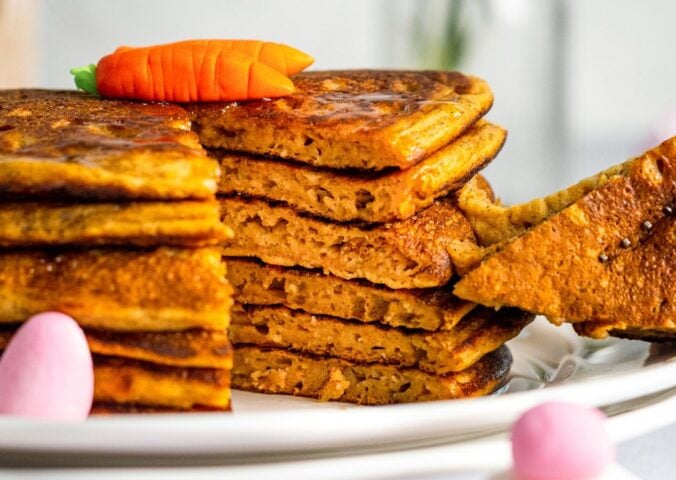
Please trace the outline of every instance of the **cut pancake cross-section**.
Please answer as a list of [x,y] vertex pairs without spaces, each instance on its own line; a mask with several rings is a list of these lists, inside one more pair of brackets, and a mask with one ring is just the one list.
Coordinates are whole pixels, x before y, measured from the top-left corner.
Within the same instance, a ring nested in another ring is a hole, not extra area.
[[269,264],[321,269],[325,272],[347,279],[363,279],[392,288],[421,288],[436,287],[446,284],[454,273],[447,246],[452,240],[475,241],[471,226],[450,197],[444,197],[415,216],[403,221],[374,226],[361,226],[335,223],[310,217],[283,205],[271,205],[261,200],[241,197],[226,197],[221,199],[223,222],[234,229],[234,238],[224,243],[223,252],[225,256],[255,257]]
[[325,275],[318,271],[299,268],[289,268],[267,265],[255,260],[232,257],[228,259],[227,277],[235,292],[235,296],[240,303],[251,305],[283,305],[292,309],[305,311],[314,314],[328,315],[363,322],[430,331],[450,330],[475,307],[474,303],[461,300],[451,294],[451,287],[419,289],[391,289],[364,281],[347,280],[331,275]]
[[244,307],[240,305],[233,309],[233,319],[230,328],[230,338],[234,345],[251,344],[269,347],[287,348],[299,352],[316,355],[336,357],[360,363],[378,363],[416,368],[432,374],[444,374],[463,370],[471,366],[485,355],[495,350],[515,336],[532,320],[533,316],[514,309],[506,309],[498,313],[486,308],[477,309],[467,316],[452,330],[432,332],[390,328],[373,324],[369,325],[323,315],[315,315],[282,307]]
[[498,154],[506,138],[505,130],[481,118],[492,104],[492,94],[484,81],[455,72],[369,71],[307,72],[293,77],[298,90],[289,97],[265,101],[188,106],[196,133],[212,158],[217,159],[224,173],[217,188],[223,221],[235,235],[222,243],[235,303],[229,334],[235,350],[232,387],[264,393],[279,393],[370,405],[461,398],[489,394],[506,380],[512,358],[504,345],[531,321],[534,316],[515,309],[497,313],[458,298],[451,292],[459,274],[453,259],[458,244],[479,249],[472,226],[458,207],[455,194]]
[[235,362],[233,370],[233,384],[242,389],[267,393],[286,394],[370,405],[378,405],[394,403],[477,397],[491,393],[506,381],[512,361],[511,353],[505,345],[485,356],[478,362],[463,371],[441,375],[430,374],[414,368],[401,368],[396,366],[380,364],[363,364],[332,357],[320,357],[298,353],[290,350],[253,346],[243,346],[235,349]]
[[381,223],[407,219],[432,204],[434,200],[460,188],[478,171],[484,167],[497,155],[506,137],[506,132],[498,126],[480,121],[460,137],[410,168],[405,170],[393,169],[378,173],[340,170],[324,168],[311,168],[301,163],[212,149],[209,154],[218,160],[224,173],[219,184],[219,194],[225,195],[240,194],[283,202],[298,210],[339,222],[357,221],[371,223]]

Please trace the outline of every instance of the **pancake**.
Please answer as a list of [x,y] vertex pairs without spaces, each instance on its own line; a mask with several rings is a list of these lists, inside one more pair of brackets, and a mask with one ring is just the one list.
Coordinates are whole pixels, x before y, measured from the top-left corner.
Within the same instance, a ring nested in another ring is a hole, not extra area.
[[292,78],[297,89],[293,95],[277,99],[260,101],[188,105],[194,128],[204,146],[286,158],[317,166],[379,170],[389,167],[404,169],[409,168],[461,135],[490,108],[493,98],[489,87],[482,80],[455,72],[351,70],[300,73]]
[[389,222],[406,219],[433,203],[435,199],[462,187],[471,176],[486,165],[499,152],[507,133],[497,126],[481,122],[471,128],[462,136],[414,166],[404,171],[396,170],[373,174],[314,168],[298,163],[288,162],[270,158],[217,150],[208,154],[218,159],[224,173],[219,184],[219,194],[240,194],[284,202],[295,209],[336,221]]
[[90,415],[103,415],[126,414],[164,414],[187,413],[212,412],[217,411],[231,410],[231,407],[223,408],[217,408],[200,405],[195,405],[190,408],[179,408],[163,406],[153,406],[125,403],[95,402],[92,407]]
[[119,332],[107,330],[94,330],[88,329],[85,333],[91,351],[97,354],[137,360],[163,365],[179,367],[196,367],[226,369],[232,369],[232,351],[225,331],[215,331],[195,329],[175,332]]
[[464,371],[445,375],[434,375],[415,369],[376,364],[364,365],[339,359],[298,354],[287,350],[247,346],[235,348],[235,361],[232,376],[232,388],[264,393],[285,394],[369,405],[376,405],[420,401],[466,398],[490,394],[506,381],[512,360],[509,350],[504,346],[488,355]]
[[555,322],[593,322],[588,328],[580,328],[584,333],[599,338],[618,331],[634,335],[641,331],[660,332],[662,337],[676,339],[676,303],[673,295],[676,276],[676,136],[617,169],[616,173],[576,200],[516,237],[509,240],[455,285],[454,292],[460,297],[493,307],[510,306],[545,315]]
[[35,314],[46,311],[60,311],[73,317],[83,326],[93,328],[134,331],[143,330],[159,331],[199,328],[222,330],[228,326],[231,290],[225,279],[225,268],[218,248],[190,249],[177,249],[161,247],[153,250],[137,251],[115,249],[61,250],[48,251],[32,250],[0,252],[0,323],[18,323]]
[[[89,346],[93,354],[95,382],[94,401],[106,404],[111,414],[115,405],[120,413],[134,408],[185,409],[205,408],[229,409],[230,395],[229,385],[230,371],[232,364],[232,351],[224,333],[198,331],[153,333],[143,332],[99,332],[88,330],[86,334]],[[0,332],[0,352],[5,348],[13,333],[13,329],[3,328]]]
[[100,403],[142,405],[180,409],[191,409],[200,406],[222,409],[229,409],[231,396],[230,391],[230,371],[226,369],[171,367],[133,360],[112,357],[94,356],[94,401]]
[[378,363],[395,365],[401,367],[414,367],[429,373],[442,374],[464,370],[517,335],[535,317],[517,310],[505,309],[498,312],[482,308],[474,310],[451,331],[428,332],[414,331],[350,322],[334,317],[311,314],[282,307],[262,307],[238,306],[232,310],[232,323],[229,330],[230,338],[234,345],[247,344],[265,347],[288,348],[298,352],[322,356],[338,357],[358,363]]
[[450,285],[432,289],[394,290],[364,281],[343,279],[313,270],[265,265],[256,260],[237,258],[227,258],[227,277],[234,290],[233,297],[240,303],[258,305],[281,305],[315,314],[322,314],[369,323],[375,322],[394,327],[402,327],[432,331],[451,329],[476,305],[453,296]]
[[325,273],[348,279],[360,278],[392,288],[423,288],[436,287],[446,284],[453,276],[453,266],[447,250],[448,244],[454,240],[474,241],[474,234],[469,223],[457,207],[453,199],[446,197],[436,201],[433,205],[407,220],[373,227],[361,227],[353,225],[332,223],[302,215],[288,207],[269,204],[261,200],[232,197],[221,199],[223,222],[233,228],[236,237],[223,243],[224,256],[257,257],[266,263],[284,266],[301,266],[307,268],[321,268]]
[[220,222],[219,207],[215,201],[181,201],[177,202],[130,202],[114,204],[106,203],[85,204],[36,202],[26,203],[1,203],[0,208],[0,247],[21,247],[59,245],[75,245],[79,246],[102,245],[155,246],[165,245],[194,247],[216,245],[230,236],[232,232]]
[[230,410],[230,369],[172,367],[126,359],[94,355],[94,375],[95,381],[93,414],[112,413],[169,413],[183,411]]
[[0,90],[0,198],[71,198],[105,200],[162,199],[201,199],[213,197],[216,189],[219,170],[215,161],[207,157],[190,129],[189,117],[182,108],[167,104],[104,100],[82,92],[41,90]]
[[575,330],[578,334],[594,338],[602,338],[609,336],[651,342],[676,342],[676,328],[672,325],[666,325],[653,328],[637,327],[621,320],[617,321],[598,322],[586,321],[573,324]]
[[[232,369],[232,349],[225,332],[194,329],[176,332],[126,332],[86,329],[85,333],[90,351],[95,354],[148,362],[161,365],[180,367],[197,367],[227,369]],[[0,325],[0,353],[7,345],[19,325]]]

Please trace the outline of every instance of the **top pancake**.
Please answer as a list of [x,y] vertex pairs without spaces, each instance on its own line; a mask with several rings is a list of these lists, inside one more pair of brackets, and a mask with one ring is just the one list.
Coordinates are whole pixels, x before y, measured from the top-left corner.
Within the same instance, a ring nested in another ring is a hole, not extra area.
[[482,80],[453,72],[417,71],[358,71],[332,71],[303,73],[293,77],[297,90],[295,94],[283,98],[240,103],[194,104],[186,107],[192,115],[193,127],[205,146],[281,157],[319,166],[368,170],[379,170],[389,167],[408,168],[458,137],[490,108],[493,98],[489,87]]
[[0,196],[18,198],[68,197],[102,200],[139,199],[198,199],[214,197],[219,171],[217,163],[206,157],[194,134],[190,132],[190,123],[186,112],[178,106],[105,100],[79,92],[40,90],[0,90]]

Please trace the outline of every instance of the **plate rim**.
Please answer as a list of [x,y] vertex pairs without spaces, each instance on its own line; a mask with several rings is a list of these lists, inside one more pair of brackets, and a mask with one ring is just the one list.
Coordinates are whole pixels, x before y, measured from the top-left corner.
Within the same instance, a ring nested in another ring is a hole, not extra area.
[[[223,412],[215,413],[132,415],[91,418],[81,423],[55,422],[21,418],[0,418],[0,451],[79,452],[86,454],[106,453],[122,455],[139,452],[139,447],[148,454],[171,455],[176,454],[219,453],[226,455],[237,455],[259,451],[289,452],[307,449],[307,443],[314,440],[316,448],[335,448],[335,444],[346,440],[348,436],[340,434],[340,428],[348,421],[350,425],[371,424],[383,426],[380,437],[411,428],[433,420],[435,429],[440,431],[459,418],[472,416],[485,420],[490,417],[491,421],[477,424],[477,428],[484,428],[488,425],[503,426],[514,420],[520,413],[541,402],[551,400],[569,401],[588,406],[605,406],[641,397],[676,386],[676,356],[657,364],[646,366],[636,370],[611,373],[538,389],[488,397],[357,408],[314,408],[310,406],[293,409],[235,413]],[[278,434],[292,424],[310,424],[312,428],[304,427],[302,439]],[[241,441],[240,448],[224,450],[223,440],[231,439],[233,430],[237,432]],[[198,436],[202,441],[194,443],[166,441],[178,432],[184,437]],[[112,435],[126,440],[111,446],[95,441],[98,436],[108,438]],[[143,438],[153,437],[160,442],[151,445],[128,434],[144,430]],[[364,430],[363,442],[371,442],[377,437]],[[279,443],[283,436],[287,438],[286,448],[280,449],[271,446]],[[403,437],[402,442],[415,440],[418,434]],[[266,448],[260,449],[260,438],[266,439]],[[328,439],[327,435],[339,434]]]

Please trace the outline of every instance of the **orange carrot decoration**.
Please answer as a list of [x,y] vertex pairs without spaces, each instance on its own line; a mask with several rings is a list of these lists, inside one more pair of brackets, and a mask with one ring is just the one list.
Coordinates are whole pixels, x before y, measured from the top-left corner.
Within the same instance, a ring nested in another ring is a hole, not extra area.
[[150,101],[191,102],[228,101],[279,97],[294,93],[293,82],[286,76],[297,73],[312,64],[313,58],[287,45],[249,40],[192,40],[140,48],[120,47],[113,53],[102,58],[96,65],[71,70],[78,88],[104,97],[134,99]]
[[248,55],[254,59],[288,76],[290,76],[300,72],[311,65],[315,61],[312,57],[299,50],[283,44],[253,40],[190,40],[176,43],[179,44],[188,43],[214,46],[219,46],[224,49],[230,49],[240,51]]

